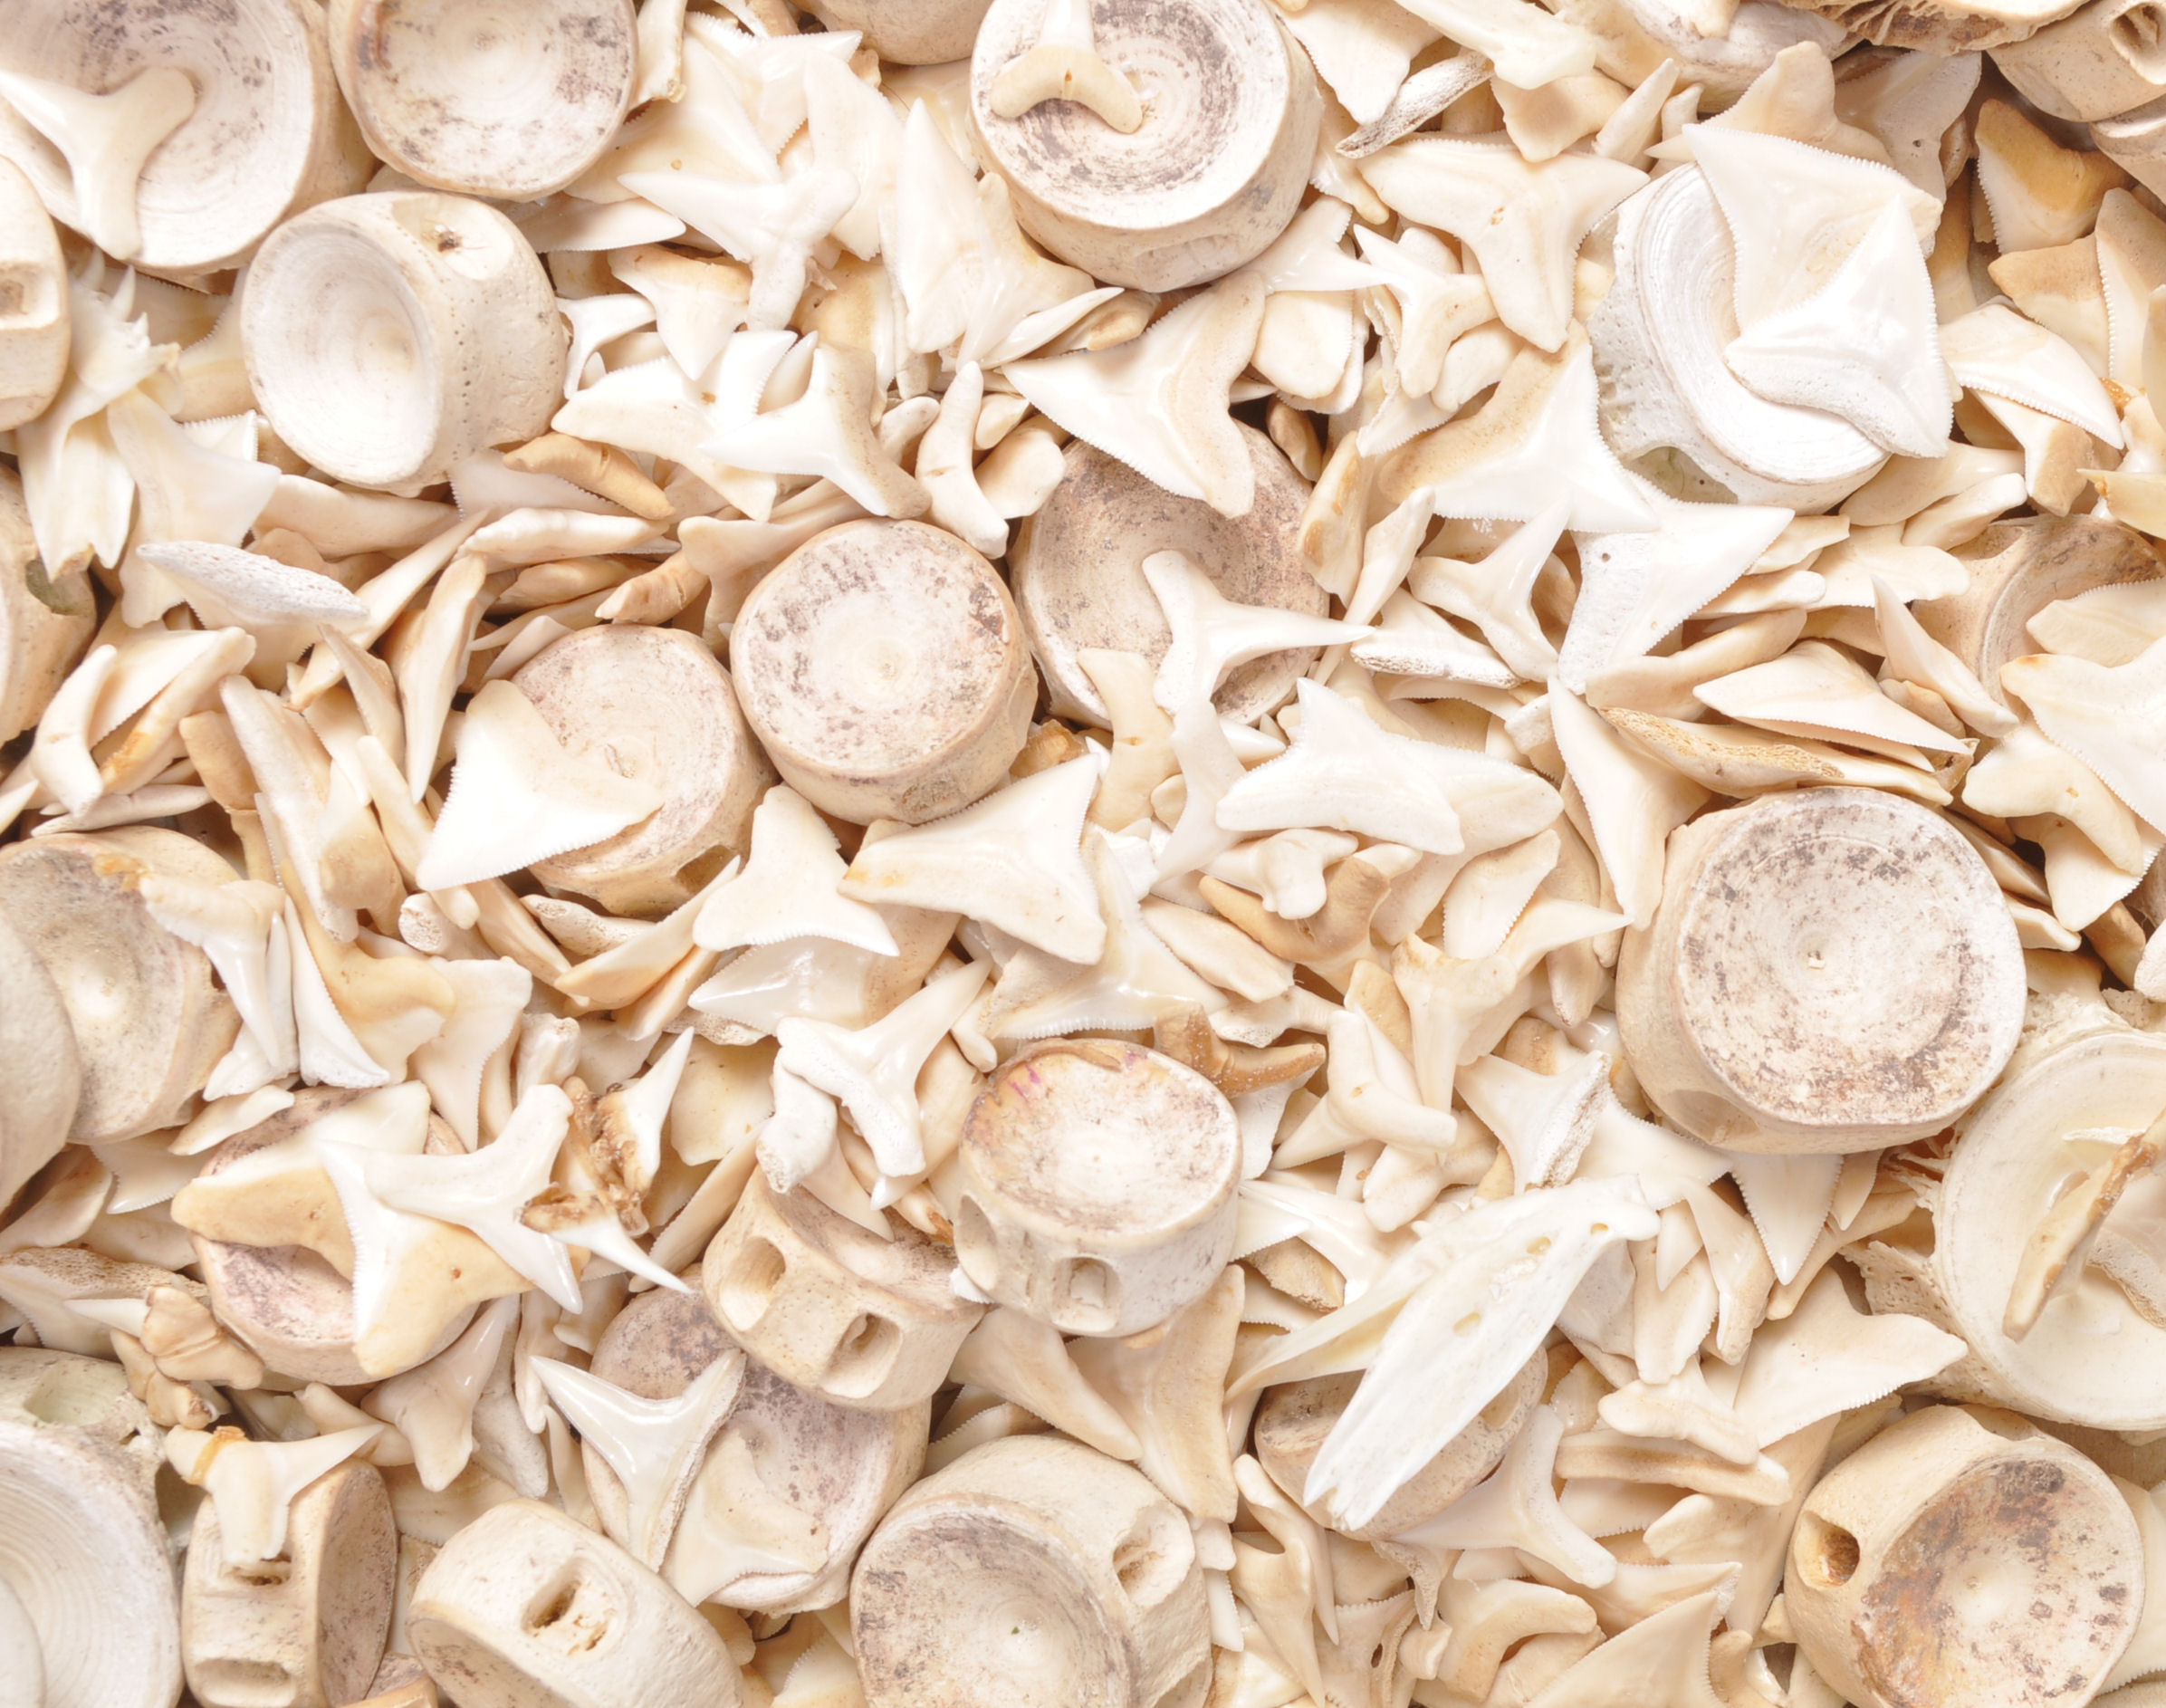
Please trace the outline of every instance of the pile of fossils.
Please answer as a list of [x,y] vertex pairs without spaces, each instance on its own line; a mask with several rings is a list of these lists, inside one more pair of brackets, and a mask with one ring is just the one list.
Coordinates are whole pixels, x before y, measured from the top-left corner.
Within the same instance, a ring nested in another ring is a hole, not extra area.
[[2166,3],[2142,0],[4,0],[0,34],[0,1708],[2162,1708],[2166,1685]]

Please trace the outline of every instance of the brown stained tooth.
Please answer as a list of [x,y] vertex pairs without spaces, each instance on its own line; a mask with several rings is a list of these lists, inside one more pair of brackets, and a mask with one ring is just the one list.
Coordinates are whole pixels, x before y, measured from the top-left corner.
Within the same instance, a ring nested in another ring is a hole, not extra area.
[[922,523],[874,520],[832,528],[800,547],[756,585],[739,611],[732,638],[732,661],[744,714],[784,779],[823,811],[857,824],[887,818],[919,823],[968,807],[1003,777],[1028,734],[1038,686],[1013,600],[988,561],[954,537]]

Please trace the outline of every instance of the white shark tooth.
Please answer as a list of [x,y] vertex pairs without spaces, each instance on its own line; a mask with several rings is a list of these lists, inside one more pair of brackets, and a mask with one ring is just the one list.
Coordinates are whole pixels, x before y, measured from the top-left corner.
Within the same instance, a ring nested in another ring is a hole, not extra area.
[[1560,500],[1527,522],[1476,563],[1448,558],[1418,559],[1410,580],[1411,591],[1423,601],[1475,625],[1500,658],[1524,680],[1544,681],[1557,665],[1557,653],[1543,632],[1531,607],[1537,583],[1573,509],[1569,500]]
[[1886,670],[1897,678],[1932,689],[1971,727],[1985,734],[2005,739],[2018,726],[2013,715],[1989,694],[1970,667],[1927,633],[1899,596],[1883,578],[1874,578],[1876,619],[1883,647]]
[[1682,1599],[1624,1629],[1563,1671],[1529,1701],[1529,1708],[1631,1708],[1634,1704],[1656,1699],[1675,1708],[1712,1708],[1727,1700],[1715,1693],[1710,1675],[1710,1643],[1729,1598],[1723,1591],[1711,1590]]
[[2003,254],[2071,242],[2093,227],[2106,191],[2125,186],[2127,174],[2106,154],[2063,149],[2012,104],[1990,99],[1980,105],[1975,123],[1979,185],[1991,210],[1995,241]]
[[1387,203],[1407,218],[1447,232],[1471,246],[1504,324],[1545,350],[1561,349],[1572,312],[1572,262],[1588,230],[1645,180],[1635,168],[1594,156],[1562,155],[1538,165],[1529,164],[1510,145],[1440,137],[1410,139],[1366,159],[1362,172]]
[[188,1428],[168,1431],[164,1445],[166,1461],[185,1481],[206,1489],[217,1508],[222,1556],[230,1566],[275,1559],[283,1550],[291,1502],[303,1488],[375,1440],[382,1426],[374,1424],[295,1442],[247,1440],[238,1429],[221,1429],[214,1435]]
[[1941,139],[1968,106],[1979,80],[1984,57],[1977,53],[1936,53],[1920,51],[1901,53],[1863,75],[1845,78],[1835,89],[1834,110],[1845,123],[1870,130],[1887,149],[1891,163],[1922,191],[1938,198],[1946,195],[1946,182],[1941,158]]
[[1288,28],[1308,51],[1321,77],[1357,124],[1372,124],[1387,110],[1406,79],[1414,56],[1439,36],[1437,25],[1398,8],[1371,0],[1315,0],[1287,21]]
[[1695,782],[1639,751],[1617,734],[1603,718],[1558,686],[1550,689],[1551,715],[1560,753],[1583,802],[1620,908],[1642,929],[1652,920],[1662,896],[1665,846],[1670,833],[1706,802],[1706,792]]
[[1740,725],[1683,721],[1622,707],[1607,707],[1601,715],[1636,746],[1713,792],[1741,797],[1807,784],[1846,783],[1891,791],[1931,806],[1947,806],[1954,797],[1931,773],[1894,761],[1869,758],[1822,742],[1800,737],[1783,738]]
[[1361,225],[1353,232],[1363,257],[1377,273],[1376,287],[1387,292],[1399,306],[1399,323],[1393,343],[1395,372],[1407,394],[1432,392],[1440,381],[1446,353],[1454,339],[1493,318],[1495,312],[1486,283],[1480,276],[1462,272],[1441,240],[1419,226],[1410,226],[1395,243]]
[[107,94],[91,94],[63,83],[15,72],[0,72],[0,96],[65,158],[72,183],[75,221],[100,248],[120,261],[134,260],[142,246],[137,199],[146,160],[195,111],[196,91],[186,72],[168,63],[148,67]]
[[[183,591],[139,554],[143,546],[154,542],[193,542],[218,547],[236,547],[258,518],[278,481],[269,465],[251,460],[253,432],[236,447],[205,444],[199,430],[182,427],[139,389],[115,401],[105,412],[104,422],[138,488],[137,548],[122,562],[122,618],[129,622],[147,623],[184,595]],[[276,614],[275,607],[263,618],[249,618],[257,624]]]
[[800,398],[727,427],[704,444],[707,453],[727,465],[772,474],[813,475],[830,480],[875,515],[906,518],[922,514],[929,503],[924,488],[894,461],[869,424],[875,387],[872,360],[868,354],[822,342],[813,350],[809,387]]
[[1462,54],[1471,50],[1492,61],[1499,75],[1525,88],[1537,88],[1557,78],[1592,71],[1599,50],[1587,31],[1519,0],[1422,0],[1414,13],[1462,46]]
[[1037,772],[947,818],[866,841],[841,882],[842,894],[854,899],[964,913],[1060,957],[1088,965],[1103,952],[1105,926],[1079,845],[1082,825],[1104,762],[1096,754]]
[[1254,477],[1239,428],[1225,413],[1227,392],[1251,358],[1260,326],[1266,293],[1261,277],[1246,270],[1192,298],[1152,325],[1142,337],[1106,350],[1062,355],[1010,363],[1004,371],[1018,391],[1049,419],[1177,495],[1204,500],[1223,515],[1244,515],[1253,501]]
[[1513,1164],[1515,1186],[1518,1190],[1553,1185],[1570,1178],[1593,1135],[1595,1120],[1608,1094],[1609,1057],[1595,1051],[1554,1074],[1537,1073],[1492,1055],[1460,1068],[1453,1088],[1503,1145]]
[[1947,551],[1909,541],[1909,528],[1888,525],[1854,525],[1845,536],[1825,548],[1813,561],[1813,571],[1824,584],[1810,608],[1822,609],[1837,606],[1870,606],[1875,604],[1875,582],[1885,582],[1895,596],[1905,601],[1933,600],[1959,595],[1968,584],[1968,572],[1961,561]]
[[1129,135],[1140,128],[1144,116],[1143,101],[1133,82],[1098,54],[1091,22],[1089,0],[1057,0],[1046,7],[1034,43],[1002,67],[992,77],[988,98],[992,110],[1002,118],[1014,120],[1049,99],[1066,99],[1088,107],[1117,132]]
[[1609,1582],[1618,1569],[1615,1559],[1570,1521],[1560,1507],[1550,1478],[1564,1425],[1553,1406],[1538,1406],[1493,1474],[1451,1506],[1405,1534],[1429,1547],[1514,1548],[1545,1562],[1574,1581],[1597,1586]]
[[1371,632],[1367,626],[1270,606],[1238,603],[1225,598],[1206,572],[1184,552],[1155,552],[1143,560],[1142,571],[1164,613],[1172,636],[1160,665],[1153,692],[1159,706],[1170,714],[1194,701],[1209,701],[1228,672],[1239,665],[1281,651],[1362,640]]
[[1558,655],[1557,676],[1573,692],[1586,695],[1593,679],[1648,655],[1662,639],[1753,568],[1791,521],[1791,512],[1764,505],[1686,504],[1649,490],[1647,499],[1660,521],[1656,530],[1578,535],[1582,588]]
[[[522,1223],[519,1213],[547,1185],[572,1113],[570,1099],[553,1085],[530,1089],[498,1138],[474,1153],[453,1156],[364,1154],[352,1158],[365,1192],[388,1209],[412,1216],[426,1216],[469,1229],[513,1269],[535,1283],[567,1310],[576,1309],[580,1291],[565,1248]],[[345,1182],[340,1180],[342,1202],[349,1199]]]
[[626,1499],[624,1545],[643,1562],[658,1569],[709,1444],[736,1402],[746,1372],[744,1354],[731,1349],[718,1357],[676,1396],[659,1400],[642,1397],[562,1361],[549,1360],[537,1363],[534,1372],[552,1401],[622,1480]]
[[1693,152],[1735,240],[1737,258],[1734,286],[1738,326],[1749,332],[1762,317],[1802,301],[1826,282],[1890,203],[1906,213],[1921,251],[1931,242],[1939,222],[1940,205],[1886,166],[1837,156],[1788,139],[1703,126],[1692,132]]
[[451,788],[423,861],[423,885],[433,891],[517,869],[542,859],[602,840],[644,818],[662,803],[661,791],[566,752],[523,694],[507,680],[487,682],[471,702],[460,730]]
[[[1347,1524],[1362,1524],[1497,1392],[1553,1325],[1555,1316],[1604,1247],[1619,1239],[1652,1237],[1658,1222],[1634,1182],[1580,1183],[1480,1206],[1441,1229],[1434,1278],[1419,1286],[1387,1331],[1362,1386],[1311,1467],[1303,1504],[1320,1502]],[[1499,1271],[1509,1263],[1516,1279],[1500,1290]]]
[[1845,123],[1835,111],[1836,87],[1827,51],[1816,42],[1799,42],[1781,50],[1734,103],[1697,128],[1692,136],[1669,139],[1653,149],[1657,158],[1691,158],[1696,135],[1710,130],[1737,130],[1792,139],[1832,153],[1885,165],[1891,160],[1878,137]]
[[[1615,281],[1587,322],[1603,385],[1601,417],[1604,434],[1627,461],[1643,463],[1673,446],[1746,504],[1817,510],[1850,493],[1880,467],[1886,454],[1842,418],[1759,398],[1730,371],[1721,350],[1737,335],[1733,279],[1737,245],[1702,168],[1681,166],[1625,202],[1617,214],[1614,243]],[[1766,147],[1816,156],[1802,146],[1747,132],[1723,132],[1716,149]],[[1870,170],[1864,164],[1818,155],[1841,169]],[[1855,206],[1837,202],[1836,212],[1855,216]]]
[[2166,820],[2166,753],[2151,736],[2149,720],[2166,690],[2166,646],[2155,643],[2131,662],[2109,668],[2078,657],[2040,654],[2012,660],[2001,669],[2002,688],[2021,699],[2046,736],[2094,771],[2116,794],[2145,820],[2155,824]]
[[1853,1310],[1838,1276],[1823,1272],[1790,1317],[1764,1326],[1755,1337],[1732,1402],[1736,1411],[1753,1426],[1763,1448],[1841,1410],[1870,1404],[1902,1384],[1923,1380],[1966,1353],[1965,1342],[1917,1317],[1884,1310],[1864,1315]]
[[752,853],[742,874],[707,897],[698,915],[695,936],[702,947],[721,950],[808,936],[843,942],[883,955],[898,953],[892,934],[877,911],[835,890],[846,872],[834,834],[796,792],[780,783],[772,788],[753,815]]
[[1957,379],[1967,388],[2003,397],[2076,425],[2111,446],[2123,444],[2120,418],[2102,383],[2073,347],[2043,328],[2031,323],[2005,305],[1994,302],[1948,323],[1941,329],[1941,348]]
[[920,1109],[914,1087],[926,1059],[977,995],[990,968],[976,962],[941,975],[874,1024],[854,1031],[816,1020],[791,1016],[778,1025],[778,1066],[840,1100],[887,1175],[905,1179],[925,1170]]
[[256,624],[281,622],[347,623],[365,619],[367,609],[340,582],[257,553],[201,541],[147,542],[137,549],[144,561],[205,594],[242,621]]
[[1490,401],[1475,415],[1438,428],[1410,444],[1387,465],[1381,483],[1384,498],[1395,505],[1423,486],[1433,488],[1432,502],[1438,515],[1529,521],[1557,502],[1560,486],[1572,503],[1566,525],[1578,531],[1607,532],[1653,528],[1656,515],[1610,449],[1596,419],[1597,384],[1592,356],[1582,336],[1573,332],[1554,357],[1526,349],[1512,356]]
[[1216,820],[1222,829],[1253,832],[1316,826],[1356,832],[1438,853],[1480,852],[1539,830],[1555,816],[1555,792],[1538,776],[1489,758],[1385,732],[1348,700],[1318,684],[1305,680],[1299,685],[1302,727],[1287,753],[1241,777],[1220,801]]
[[[1484,53],[1463,45],[1458,53],[1415,71],[1404,78],[1378,117],[1332,142],[1333,151],[1348,162],[1358,160],[1418,130],[1490,76],[1492,68]],[[1328,192],[1354,197],[1354,189],[1366,190],[1366,184],[1348,169],[1323,168],[1334,187]],[[1384,207],[1369,190],[1366,197],[1375,210]],[[1361,208],[1365,221],[1374,217],[1370,205]]]
[[1720,677],[1693,690],[1701,703],[1739,721],[1779,733],[1830,740],[1912,763],[1918,752],[1957,753],[1967,752],[1966,744],[1880,694],[1870,676],[1846,655],[1822,642],[1806,641],[1781,658]]
[[858,200],[857,181],[845,173],[814,167],[781,184],[758,185],[695,177],[688,171],[635,172],[618,175],[624,187],[681,218],[738,259],[752,265],[753,283],[747,307],[748,324],[757,328],[784,326],[802,291],[812,251]]
[[1910,456],[1936,456],[1946,447],[1952,406],[1941,368],[1932,292],[1906,210],[1889,201],[1818,293],[1760,317],[1728,345],[1723,355],[1733,371],[1762,398],[1838,414],[1885,450]]
[[1373,634],[1349,648],[1348,656],[1373,672],[1507,689],[1522,678],[1490,648],[1456,628],[1407,591],[1394,591],[1385,601]]
[[2049,652],[2083,657],[2099,665],[2110,667],[2129,663],[2166,633],[2166,587],[2152,581],[2113,582],[2046,604],[2025,625],[2031,638]]

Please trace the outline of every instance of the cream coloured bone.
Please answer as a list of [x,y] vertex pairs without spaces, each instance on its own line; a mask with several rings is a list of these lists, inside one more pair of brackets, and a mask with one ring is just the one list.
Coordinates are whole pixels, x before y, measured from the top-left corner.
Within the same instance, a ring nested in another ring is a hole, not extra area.
[[957,1348],[981,1311],[948,1286],[953,1265],[932,1243],[909,1232],[885,1241],[852,1224],[802,1191],[778,1195],[755,1173],[728,1222],[708,1249],[701,1277],[707,1299],[724,1327],[752,1355],[781,1376],[845,1407],[888,1411],[916,1404],[937,1389]]
[[867,1701],[880,1708],[914,1708],[1021,1688],[1049,1700],[1074,1700],[1084,1690],[1131,1708],[1201,1708],[1212,1670],[1202,1572],[1187,1519],[1136,1471],[1078,1444],[1042,1436],[989,1442],[915,1486],[890,1512],[859,1557],[850,1603],[852,1632]]
[[958,1257],[966,1276],[992,1297],[1073,1334],[1128,1336],[1160,1323],[1208,1288],[1230,1254],[1240,1146],[1232,1108],[1201,1076],[1155,1052],[1111,1042],[1064,1040],[1022,1052],[993,1077],[965,1122],[960,1153],[964,1182],[957,1222]]
[[[2104,1676],[2129,1641],[2142,1595],[2142,1552],[2132,1515],[2108,1477],[2080,1454],[2008,1413],[1938,1406],[1911,1415],[1838,1464],[1808,1495],[1791,1541],[1785,1601],[1804,1656],[1860,1708],[1891,1708],[1925,1694],[1951,1694],[1979,1703],[2022,1703],[2030,1697],[2025,1676],[2046,1674],[2081,1692]],[[2013,1548],[2006,1516],[2011,1501],[2023,1503],[2024,1541]],[[2000,1608],[2043,1605],[2060,1617],[2008,1619]],[[1965,1598],[1959,1585],[1985,1578],[1997,1591],[1983,1599]],[[1961,1636],[1922,1645],[1922,1628]]]
[[228,1563],[223,1557],[217,1508],[208,1502],[197,1512],[182,1575],[183,1656],[190,1688],[204,1708],[260,1708],[268,1700],[284,1708],[334,1708],[367,1688],[376,1673],[391,1618],[398,1543],[389,1502],[378,1472],[365,1463],[347,1463],[315,1481],[293,1501],[284,1550],[275,1560]]

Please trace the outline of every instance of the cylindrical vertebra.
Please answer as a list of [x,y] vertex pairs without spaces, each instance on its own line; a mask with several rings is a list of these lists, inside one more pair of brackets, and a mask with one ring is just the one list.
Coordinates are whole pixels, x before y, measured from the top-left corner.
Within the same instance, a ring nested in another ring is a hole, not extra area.
[[177,1585],[156,1496],[157,1433],[115,1363],[45,1349],[0,1348],[0,1576],[38,1634],[45,1677],[45,1703],[64,1708],[172,1708],[182,1685]]
[[161,828],[131,827],[86,835],[65,834],[17,843],[0,850],[0,908],[50,974],[71,1024],[82,1078],[71,1137],[83,1143],[108,1143],[177,1124],[238,1032],[238,1014],[201,951],[174,936],[154,920],[137,890],[142,877],[153,873],[197,883],[222,884],[235,875],[220,857],[188,837]]
[[619,774],[652,783],[663,792],[663,804],[646,818],[605,840],[533,864],[541,881],[592,897],[619,916],[658,916],[687,900],[733,853],[745,851],[752,811],[774,776],[743,717],[730,676],[697,636],[682,630],[636,625],[603,625],[580,630],[551,644],[512,678],[570,753],[605,763]]
[[251,269],[241,308],[244,355],[254,394],[281,439],[326,473],[363,487],[416,487],[444,479],[461,460],[486,446],[536,437],[561,399],[567,337],[546,273],[523,235],[503,215],[480,202],[430,191],[355,196],[318,206],[285,224],[265,243]]
[[[131,190],[139,245],[127,260],[153,272],[196,278],[240,264],[283,218],[312,204],[358,189],[374,167],[332,79],[321,9],[310,0],[170,0],[156,6],[77,4],[77,0],[21,0],[10,7],[0,47],[0,68],[93,92],[115,91],[151,67],[185,73],[194,98],[188,116],[149,153]],[[63,156],[4,103],[0,103],[0,153],[29,176],[43,202],[63,223],[77,225],[82,216],[72,175]]]
[[577,178],[608,146],[628,105],[635,67],[634,17],[627,0],[330,0],[327,17],[332,62],[340,87],[374,153],[407,176],[433,187],[481,197],[523,201],[548,196]]
[[1143,99],[1143,122],[1126,135],[1074,101],[1047,100],[1010,120],[994,111],[992,86],[1004,68],[1035,44],[1050,0],[994,0],[978,32],[971,69],[970,114],[986,167],[1008,181],[1018,222],[1056,255],[1108,283],[1156,292],[1193,285],[1228,273],[1259,254],[1283,230],[1299,206],[1313,158],[1323,106],[1309,61],[1260,0],[1194,0],[1175,9],[1150,0],[1098,0],[1090,15],[1097,54],[1124,73]]
[[10,1073],[0,1093],[0,1208],[65,1145],[77,1108],[81,1085],[81,1066],[67,1011],[45,966],[5,916],[0,916],[0,1059],[35,1065],[34,1071]]
[[1158,1324],[1208,1289],[1232,1254],[1241,1159],[1239,1124],[1226,1098],[1203,1076],[1155,1051],[1115,1041],[1078,1039],[1052,1041],[1013,1058],[991,1079],[966,1118],[960,1150],[964,1180],[956,1223],[957,1257],[969,1279],[991,1296],[1071,1334],[1126,1336]]
[[2046,1708],[2048,1703],[2087,1702],[2128,1643],[2145,1597],[2140,1534],[2128,1504],[2109,1477],[2080,1454],[2011,1413],[1937,1406],[1902,1419],[1837,1465],[1808,1495],[1791,1540],[1785,1599],[1798,1644],[1817,1674],[1859,1708]]
[[285,1547],[277,1559],[228,1564],[223,1558],[216,1505],[206,1501],[194,1519],[182,1584],[183,1655],[189,1686],[202,1708],[339,1708],[367,1692],[380,1660],[392,1614],[398,1549],[390,1502],[379,1472],[365,1463],[350,1460],[307,1486],[291,1503]]
[[[1357,1540],[1385,1540],[1414,1528],[1454,1502],[1494,1470],[1542,1396],[1547,1355],[1538,1351],[1492,1401],[1421,1470],[1400,1487],[1368,1524],[1345,1532]],[[1255,1418],[1255,1451],[1266,1472],[1284,1493],[1324,1524],[1328,1519],[1320,1504],[1310,1510],[1303,1497],[1308,1469],[1349,1403],[1359,1382],[1359,1373],[1345,1373],[1268,1388]]]
[[[1015,601],[1057,715],[1105,725],[1109,715],[1102,696],[1078,660],[1079,649],[1134,650],[1155,666],[1172,638],[1162,609],[1141,570],[1144,559],[1160,551],[1179,551],[1191,558],[1230,601],[1326,616],[1328,599],[1299,550],[1296,533],[1310,489],[1263,433],[1241,427],[1255,477],[1254,503],[1241,517],[1224,517],[1203,502],[1174,495],[1079,438],[1066,446],[1063,480],[1042,507],[1022,523],[1008,561]],[[1284,698],[1316,655],[1306,648],[1273,654],[1235,667],[1213,699],[1224,715],[1247,723]]]
[[1878,792],[1835,787],[1776,794],[1697,820],[1672,839],[1663,902],[1650,928],[1628,932],[1619,964],[1616,1006],[1629,1061],[1647,1094],[1682,1128],[1717,1145],[1760,1152],[1836,1152],[1889,1146],[1941,1131],[1978,1100],[2008,1060],[2022,1027],[2027,991],[2021,949],[1998,887],[1971,845],[1930,810]]
[[1203,1575],[1186,1517],[1136,1471],[1077,1443],[1043,1435],[1001,1439],[970,1452],[906,1494],[866,1547],[852,1581],[851,1617],[859,1669],[869,1708],[1200,1708],[1212,1673]]
[[2165,571],[2154,544],[2119,522],[2086,515],[2030,517],[1994,524],[1954,552],[1969,569],[1969,583],[1962,592],[1917,603],[1911,609],[1926,632],[1961,658],[1995,701],[2008,704],[1999,682],[2002,665],[2039,649],[2025,627],[2045,606],[2110,583],[2157,580]]
[[916,1405],[935,1392],[982,1308],[956,1295],[950,1284],[953,1265],[943,1249],[907,1228],[886,1241],[840,1216],[802,1190],[778,1195],[755,1170],[724,1227],[709,1246],[703,1264],[702,1285],[721,1325],[754,1358],[789,1380],[846,1407],[889,1411]]
[[881,59],[903,64],[940,64],[968,57],[990,0],[816,0],[810,8],[833,28],[858,30]]
[[821,811],[856,823],[884,817],[918,823],[967,807],[1003,777],[1027,735],[1038,686],[1016,609],[998,573],[976,551],[940,529],[915,522],[866,520],[827,530],[791,554],[753,589],[738,615],[730,643],[734,677],[745,715],[783,778]]
[[[757,1360],[747,1358],[739,1394],[723,1430],[741,1436],[765,1495],[818,1521],[824,1532],[829,1557],[806,1571],[752,1571],[727,1582],[707,1598],[730,1607],[778,1614],[831,1606],[846,1596],[850,1566],[873,1527],[923,1466],[930,1418],[929,1403],[886,1413],[845,1409],[783,1379]],[[736,1348],[701,1294],[657,1290],[633,1299],[606,1329],[593,1358],[593,1374],[646,1399],[673,1399],[717,1357]],[[713,1444],[680,1520],[665,1572],[682,1589],[706,1538],[697,1533],[709,1522],[710,1492],[731,1495],[718,1456]],[[617,1474],[589,1444],[582,1456],[596,1504],[622,1498]]]
[[519,1500],[494,1507],[451,1536],[417,1583],[406,1626],[413,1648],[437,1685],[463,1708],[734,1708],[740,1698],[738,1673],[720,1636],[663,1580],[615,1544],[550,1505]]

